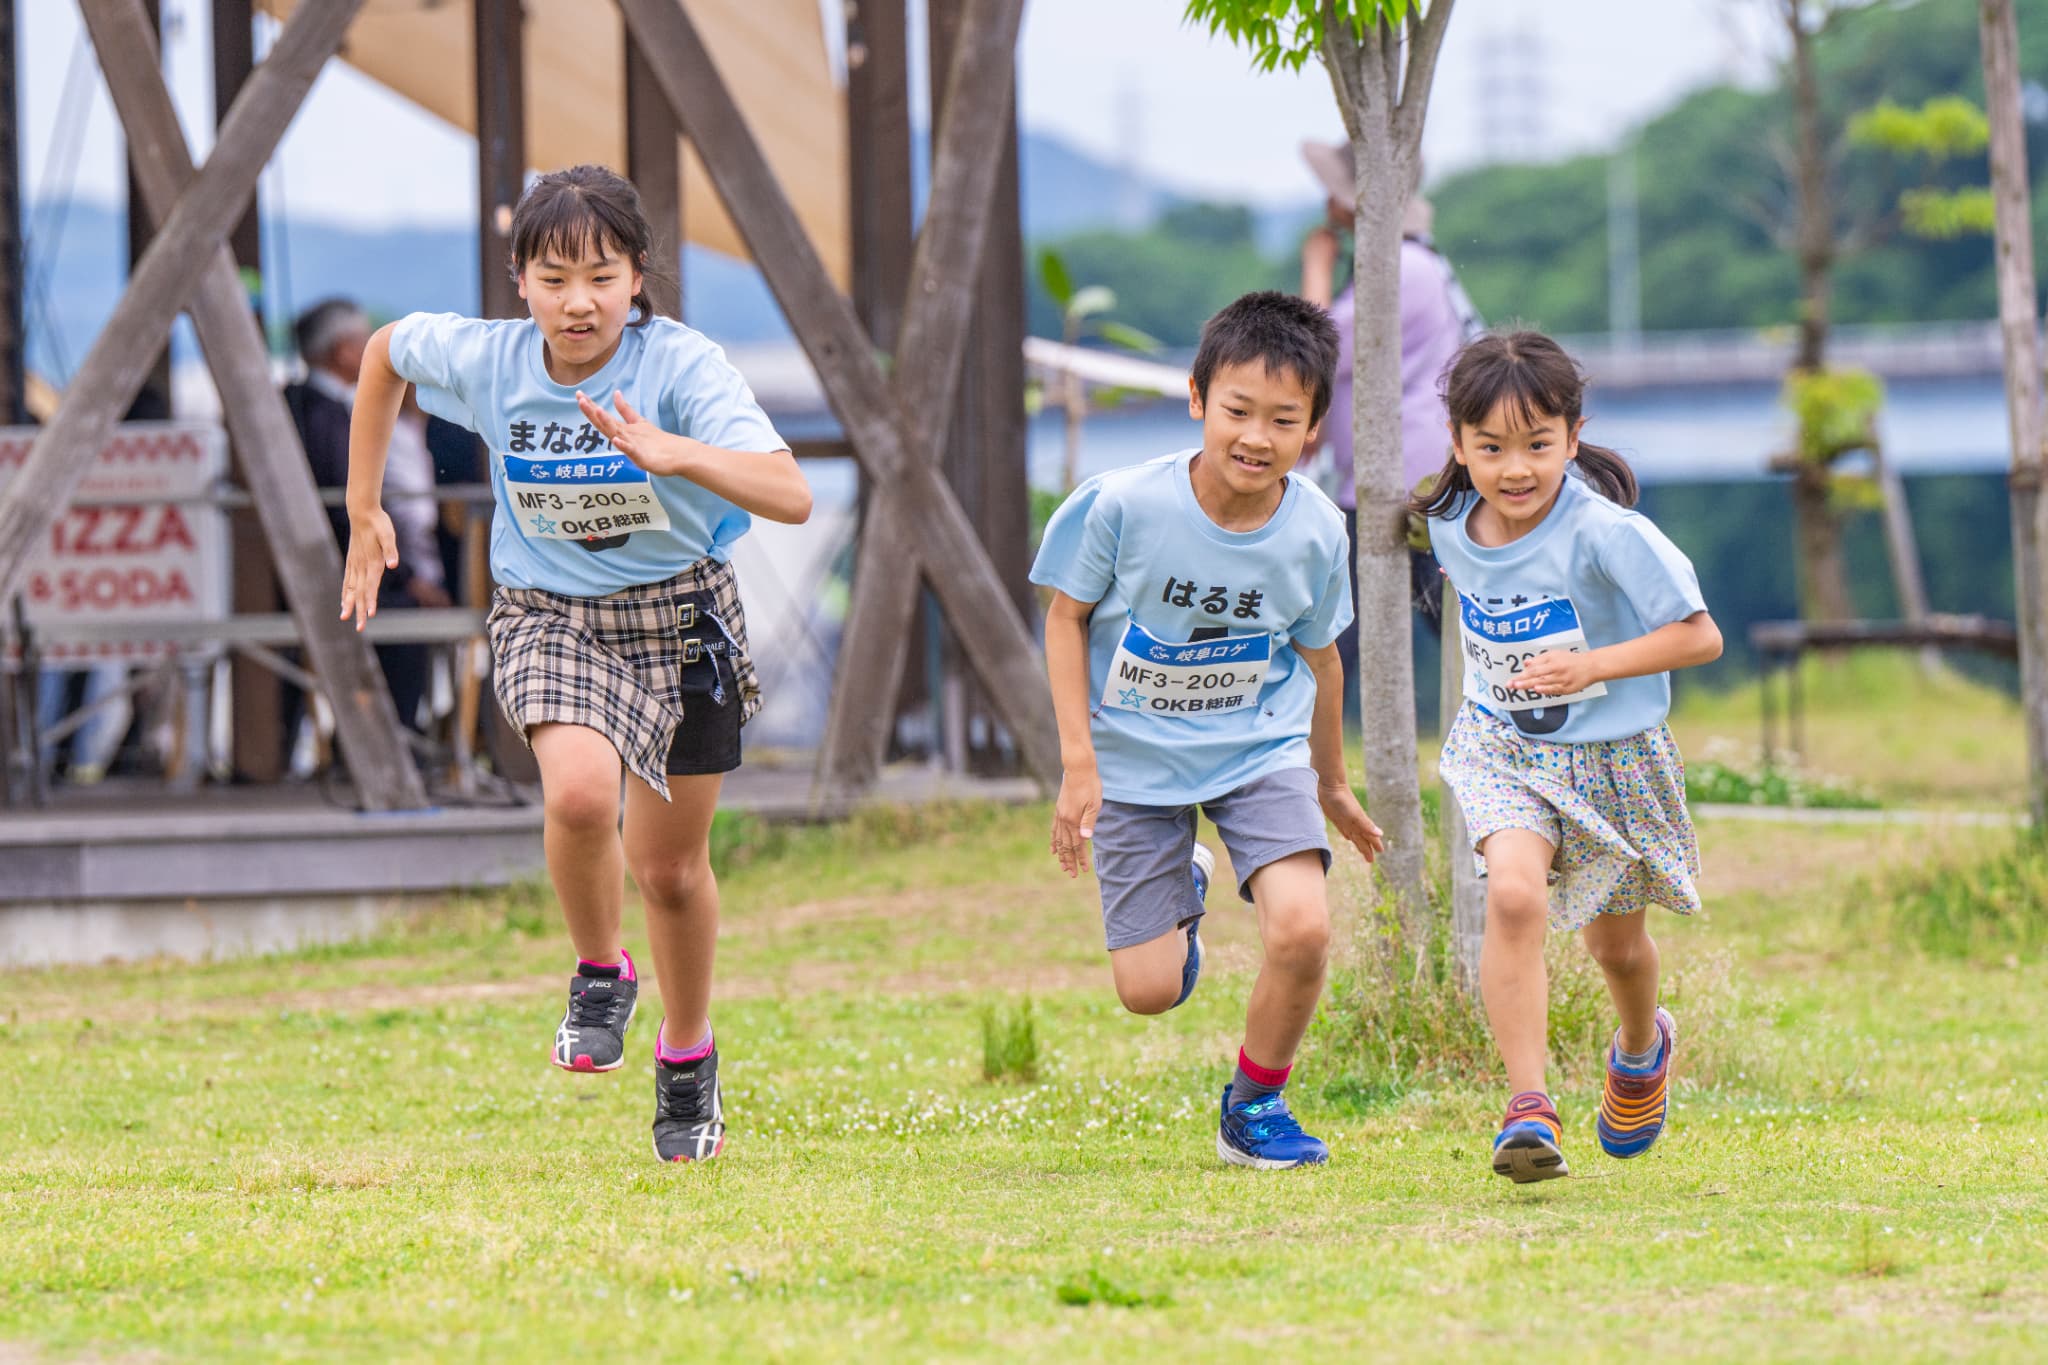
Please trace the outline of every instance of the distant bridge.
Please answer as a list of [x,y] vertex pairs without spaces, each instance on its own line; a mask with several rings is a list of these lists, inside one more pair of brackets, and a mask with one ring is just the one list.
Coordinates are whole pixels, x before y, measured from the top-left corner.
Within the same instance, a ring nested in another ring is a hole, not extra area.
[[[1797,329],[1787,327],[1649,332],[1633,339],[1606,333],[1559,336],[1559,342],[1585,366],[1593,383],[1605,392],[1779,384],[1792,361]],[[1889,381],[1993,378],[2002,374],[2002,339],[1995,320],[1891,325],[1839,325],[1830,330],[1829,363],[1868,369]],[[1070,347],[1035,336],[1024,341],[1027,366],[1042,379],[1074,370],[1087,383],[1173,396],[1183,393],[1189,353],[1172,352],[1170,365],[1106,350]],[[779,417],[829,417],[822,392],[800,348],[792,342],[730,347],[730,353],[764,405]]]
[[[1779,383],[1792,362],[1797,336],[1796,327],[1647,332],[1634,339],[1606,333],[1559,337],[1560,342],[1584,364],[1593,383],[1605,391]],[[1999,326],[1994,320],[1911,324],[1841,325],[1830,330],[1827,359],[1831,365],[1864,368],[1888,380],[1980,378],[2002,374],[2002,344]]]

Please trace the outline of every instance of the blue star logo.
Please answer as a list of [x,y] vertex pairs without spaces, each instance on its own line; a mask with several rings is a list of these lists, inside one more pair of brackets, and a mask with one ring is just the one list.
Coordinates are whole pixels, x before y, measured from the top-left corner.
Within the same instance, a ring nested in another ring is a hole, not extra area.
[[1142,708],[1145,699],[1136,688],[1128,688],[1119,690],[1119,699],[1122,706],[1133,708]]
[[557,525],[556,521],[537,515],[533,519],[534,532],[539,535],[548,535],[555,532]]

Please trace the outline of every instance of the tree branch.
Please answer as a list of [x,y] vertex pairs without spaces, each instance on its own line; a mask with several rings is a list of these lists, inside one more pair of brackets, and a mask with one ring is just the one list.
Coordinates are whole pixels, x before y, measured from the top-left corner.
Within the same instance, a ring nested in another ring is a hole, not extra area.
[[1355,143],[1362,136],[1357,121],[1358,111],[1366,105],[1366,98],[1363,92],[1362,67],[1363,54],[1357,38],[1336,13],[1334,0],[1322,0],[1323,63],[1330,77],[1336,99],[1349,139]]
[[1453,0],[1433,0],[1427,11],[1411,20],[1406,73],[1395,114],[1396,147],[1415,161],[1419,148],[1436,65],[1453,6]]

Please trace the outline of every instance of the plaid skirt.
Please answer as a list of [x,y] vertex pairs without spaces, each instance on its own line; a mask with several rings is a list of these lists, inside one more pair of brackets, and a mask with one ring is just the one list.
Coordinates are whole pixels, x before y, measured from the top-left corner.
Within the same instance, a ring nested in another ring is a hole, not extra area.
[[1560,930],[1579,930],[1600,914],[1631,914],[1653,903],[1685,915],[1699,910],[1700,855],[1686,803],[1683,761],[1667,725],[1618,740],[1560,744],[1523,735],[1512,723],[1467,702],[1459,710],[1444,745],[1439,767],[1465,818],[1479,876],[1485,876],[1485,858],[1477,851],[1487,837],[1504,829],[1527,829],[1544,837],[1556,850],[1551,869],[1550,924]]
[[544,723],[577,724],[596,730],[612,741],[628,770],[667,800],[666,764],[673,737],[691,693],[712,695],[722,705],[728,688],[738,692],[742,725],[758,712],[763,698],[747,646],[746,626],[735,574],[729,564],[706,558],[665,582],[635,586],[601,597],[577,597],[539,589],[498,588],[487,620],[496,696],[507,719],[530,743],[530,727]]

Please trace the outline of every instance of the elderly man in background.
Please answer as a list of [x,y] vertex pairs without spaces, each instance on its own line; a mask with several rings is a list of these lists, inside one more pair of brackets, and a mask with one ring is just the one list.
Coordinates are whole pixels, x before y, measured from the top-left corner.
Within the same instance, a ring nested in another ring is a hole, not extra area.
[[[296,321],[296,343],[309,372],[304,380],[286,387],[285,397],[298,428],[317,485],[324,489],[346,487],[350,420],[361,359],[373,328],[364,310],[350,299],[332,298],[313,305]],[[379,594],[378,610],[449,606],[451,602],[436,531],[439,513],[435,495],[434,463],[427,446],[425,416],[408,395],[407,411],[394,430],[386,467],[383,500],[397,534],[400,564],[385,575]],[[429,679],[430,653],[426,645],[379,645],[376,650],[401,721],[416,730]],[[349,533],[346,509],[337,505],[327,508],[339,546],[345,550]]]

